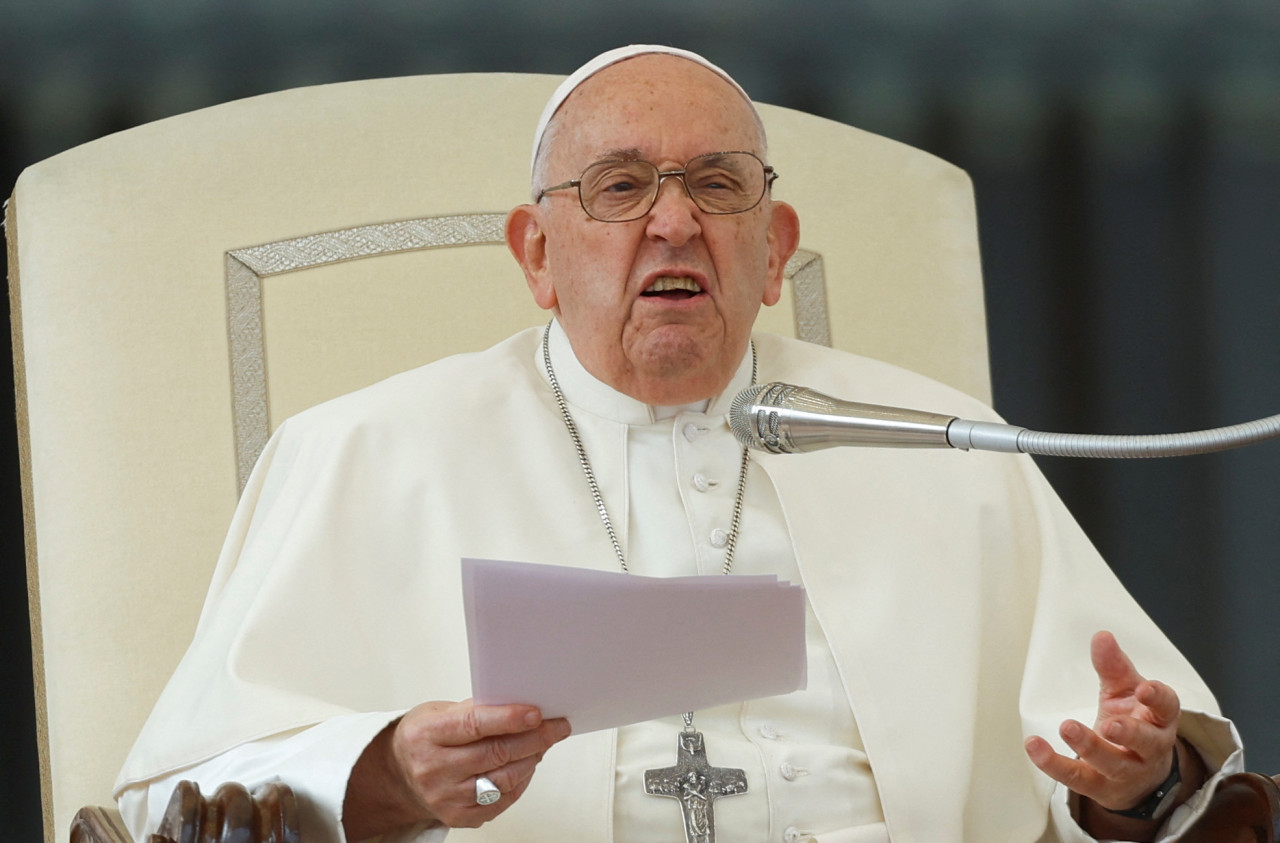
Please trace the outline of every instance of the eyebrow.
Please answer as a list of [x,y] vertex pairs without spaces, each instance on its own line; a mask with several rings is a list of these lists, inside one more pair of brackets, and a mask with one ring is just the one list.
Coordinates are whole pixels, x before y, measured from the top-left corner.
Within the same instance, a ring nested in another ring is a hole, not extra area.
[[595,160],[597,161],[608,160],[639,160],[643,159],[643,152],[637,148],[619,148],[607,150]]

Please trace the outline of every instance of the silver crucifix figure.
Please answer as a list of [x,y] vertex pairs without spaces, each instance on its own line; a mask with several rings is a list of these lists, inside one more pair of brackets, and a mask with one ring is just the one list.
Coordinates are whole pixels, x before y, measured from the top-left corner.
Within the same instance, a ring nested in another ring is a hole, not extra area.
[[692,729],[691,716],[686,715],[686,729],[678,735],[678,756],[675,766],[645,772],[645,790],[647,794],[671,797],[680,801],[687,843],[715,843],[713,808],[713,799],[747,792],[746,776],[742,769],[711,767],[708,762],[702,734]]

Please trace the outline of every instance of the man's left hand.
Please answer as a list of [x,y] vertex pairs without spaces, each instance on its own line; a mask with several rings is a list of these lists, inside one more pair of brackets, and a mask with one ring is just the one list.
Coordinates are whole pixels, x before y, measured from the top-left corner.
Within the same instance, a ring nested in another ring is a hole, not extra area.
[[1047,741],[1035,735],[1024,743],[1028,755],[1038,768],[1076,793],[1111,810],[1132,809],[1159,786],[1170,773],[1180,713],[1180,701],[1173,689],[1163,683],[1145,679],[1135,668],[1110,632],[1095,633],[1091,646],[1092,662],[1100,681],[1099,710],[1093,729],[1071,719],[1060,725],[1060,736],[1078,757],[1074,759],[1056,753]]

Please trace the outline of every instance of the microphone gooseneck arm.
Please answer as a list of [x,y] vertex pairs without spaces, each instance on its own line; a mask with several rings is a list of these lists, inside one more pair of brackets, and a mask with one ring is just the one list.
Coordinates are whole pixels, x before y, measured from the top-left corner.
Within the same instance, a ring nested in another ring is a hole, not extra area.
[[806,388],[779,383],[750,386],[734,399],[729,416],[732,432],[745,446],[774,453],[800,453],[847,445],[882,447],[946,447],[1053,456],[1100,458],[1147,458],[1180,456],[1221,451],[1280,437],[1280,414],[1228,427],[1184,433],[1149,435],[1105,435],[1038,432],[1012,425],[962,419],[953,416],[839,400]]

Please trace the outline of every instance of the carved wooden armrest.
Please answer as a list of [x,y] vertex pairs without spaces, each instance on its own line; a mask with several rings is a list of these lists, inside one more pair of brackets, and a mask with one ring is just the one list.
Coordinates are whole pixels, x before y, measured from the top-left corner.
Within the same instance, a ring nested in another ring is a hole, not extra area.
[[1280,843],[1280,776],[1273,778],[1258,774],[1245,772],[1226,776],[1216,790],[1206,811],[1184,835],[1183,843]]
[[70,843],[134,843],[125,828],[117,810],[113,808],[90,806],[79,809],[73,820],[70,832]]
[[[287,785],[275,782],[260,786],[252,794],[240,784],[232,782],[221,784],[211,799],[206,799],[193,781],[181,781],[175,789],[157,832],[149,836],[147,843],[220,843],[233,840],[239,843],[300,843],[298,811],[294,794]],[[81,808],[72,824],[71,843],[132,843],[117,812],[111,808]]]

